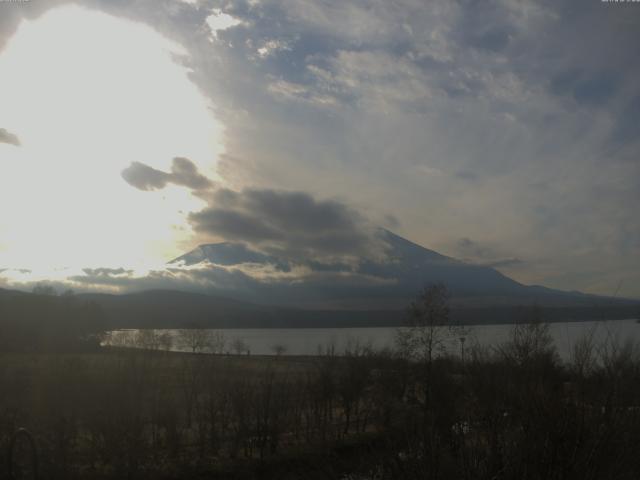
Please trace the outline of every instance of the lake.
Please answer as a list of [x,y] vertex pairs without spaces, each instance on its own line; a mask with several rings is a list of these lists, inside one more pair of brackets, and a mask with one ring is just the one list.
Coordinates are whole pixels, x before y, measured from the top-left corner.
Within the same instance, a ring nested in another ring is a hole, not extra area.
[[[224,337],[224,352],[233,352],[233,344],[241,341],[252,355],[273,355],[276,346],[282,346],[285,355],[315,355],[321,350],[333,349],[337,354],[343,353],[345,349],[356,344],[369,345],[375,349],[393,348],[397,329],[393,327],[373,327],[371,328],[297,328],[275,329],[222,329],[210,330]],[[572,322],[560,322],[550,324],[550,331],[561,358],[569,359],[573,346],[577,340],[592,332],[598,344],[608,339],[622,343],[627,341],[640,342],[640,324],[634,319],[625,320]],[[458,355],[461,346],[460,337],[465,336],[465,349],[476,343],[488,346],[497,346],[509,339],[514,326],[507,324],[498,325],[466,326],[464,334],[455,334],[448,342],[447,350]],[[136,334],[137,330],[113,331],[111,338],[106,341],[105,345],[127,345],[126,339]],[[160,334],[165,333],[173,338],[171,350],[186,350],[177,344],[178,330],[154,330]]]

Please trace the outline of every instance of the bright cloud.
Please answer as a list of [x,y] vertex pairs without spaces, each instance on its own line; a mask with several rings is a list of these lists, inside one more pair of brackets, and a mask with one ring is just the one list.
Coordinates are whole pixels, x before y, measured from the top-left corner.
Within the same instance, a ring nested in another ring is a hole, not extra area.
[[223,31],[235,26],[242,24],[241,20],[219,10],[214,10],[213,13],[206,18],[206,22],[210,29],[212,34],[212,38],[217,38],[218,32]]

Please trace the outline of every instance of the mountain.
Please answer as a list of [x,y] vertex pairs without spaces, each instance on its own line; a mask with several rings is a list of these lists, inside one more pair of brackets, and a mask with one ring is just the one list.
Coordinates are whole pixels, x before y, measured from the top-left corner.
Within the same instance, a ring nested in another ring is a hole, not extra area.
[[[403,308],[423,286],[432,283],[443,283],[451,291],[453,306],[473,308],[482,307],[529,305],[535,304],[552,307],[585,306],[619,304],[625,301],[572,292],[566,292],[538,286],[526,286],[490,267],[470,264],[425,248],[387,230],[380,230],[381,239],[389,246],[387,257],[380,261],[365,260],[355,267],[347,265],[324,264],[312,261],[302,262],[302,266],[311,274],[293,281],[261,282],[246,278],[246,282],[235,282],[233,287],[220,286],[216,293],[242,300],[266,304],[310,309],[361,310]],[[255,251],[240,243],[224,243],[202,245],[171,262],[172,264],[195,265],[242,269],[249,265],[284,273],[290,272],[295,267],[287,259]]]
[[[640,302],[567,292],[518,283],[492,268],[469,264],[425,248],[383,229],[380,234],[389,248],[387,257],[380,261],[363,261],[356,265],[324,264],[316,261],[292,262],[285,258],[259,252],[239,243],[223,243],[203,245],[170,262],[174,267],[180,264],[193,267],[204,278],[214,281],[215,286],[199,293],[171,290],[151,290],[117,295],[97,293],[80,293],[77,298],[96,303],[104,314],[107,328],[259,328],[393,326],[402,324],[407,306],[423,286],[436,282],[444,283],[451,291],[452,320],[467,324],[509,323],[531,319],[533,305],[539,306],[537,313],[543,321],[626,319],[640,315]],[[34,294],[0,289],[0,330],[3,318],[3,305],[9,299],[21,296],[27,300]],[[264,272],[271,272],[267,279]]]

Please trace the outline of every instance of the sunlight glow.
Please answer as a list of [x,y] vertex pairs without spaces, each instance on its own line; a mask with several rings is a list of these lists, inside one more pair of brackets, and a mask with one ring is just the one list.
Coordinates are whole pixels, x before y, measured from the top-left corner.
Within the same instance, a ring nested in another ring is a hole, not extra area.
[[215,179],[215,162],[222,149],[220,144],[221,130],[209,110],[207,101],[188,77],[188,70],[176,61],[187,56],[182,47],[166,39],[149,27],[83,8],[67,6],[51,10],[35,21],[24,21],[0,55],[0,126],[17,135],[22,146],[0,143],[0,267],[50,269],[91,267],[147,266],[163,262],[183,252],[178,245],[191,235],[185,220],[186,214],[203,204],[186,189],[173,186],[157,192],[140,192],[121,179],[121,171],[134,160],[168,172],[173,156],[191,158],[205,175]]

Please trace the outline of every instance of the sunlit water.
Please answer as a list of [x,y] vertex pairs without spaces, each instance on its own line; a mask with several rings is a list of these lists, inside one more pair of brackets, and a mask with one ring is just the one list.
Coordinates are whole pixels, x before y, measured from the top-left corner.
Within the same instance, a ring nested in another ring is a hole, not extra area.
[[[264,329],[230,329],[210,330],[219,333],[224,340],[223,353],[234,353],[238,350],[237,345],[242,342],[245,354],[260,355],[273,355],[276,351],[276,347],[280,346],[280,353],[287,355],[314,355],[330,350],[339,355],[356,346],[369,346],[376,350],[394,347],[397,331],[395,327],[373,327],[369,328],[312,328]],[[586,335],[593,334],[596,344],[607,341],[622,344],[628,341],[640,343],[640,324],[632,319],[598,322],[566,322],[550,324],[550,331],[559,354],[565,360],[570,358],[573,345]],[[447,350],[453,354],[461,354],[462,348],[460,338],[464,337],[464,348],[468,350],[475,344],[493,347],[497,347],[508,340],[513,330],[513,325],[497,325],[467,326],[464,332],[452,333],[446,343]],[[104,344],[130,346],[138,330],[114,331]],[[179,330],[155,330],[156,334],[168,334],[171,338],[171,350],[189,350],[180,343]]]

